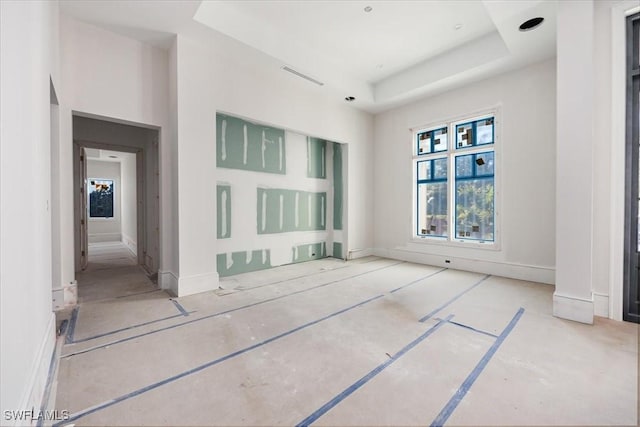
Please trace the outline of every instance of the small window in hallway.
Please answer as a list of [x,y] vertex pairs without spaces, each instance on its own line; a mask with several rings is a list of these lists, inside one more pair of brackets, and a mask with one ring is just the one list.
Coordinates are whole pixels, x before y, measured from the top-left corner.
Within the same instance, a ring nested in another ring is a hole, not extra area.
[[89,178],[89,184],[88,189],[89,193],[88,204],[90,218],[113,218],[114,214],[114,184],[113,180],[103,179]]

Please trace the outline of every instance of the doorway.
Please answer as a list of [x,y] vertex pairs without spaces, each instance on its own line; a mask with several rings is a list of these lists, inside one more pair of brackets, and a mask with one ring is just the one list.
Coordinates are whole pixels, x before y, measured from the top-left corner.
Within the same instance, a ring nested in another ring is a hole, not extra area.
[[639,210],[640,190],[640,170],[639,166],[640,148],[640,135],[639,131],[640,107],[640,13],[627,17],[627,73],[626,134],[626,173],[625,240],[625,260],[623,314],[623,320],[640,323],[640,214]]
[[[75,266],[80,300],[122,296],[137,291],[141,282],[145,282],[145,286],[156,281],[160,255],[159,216],[159,129],[155,128],[113,121],[107,118],[74,113],[73,120],[74,182]],[[136,276],[141,274],[146,275],[145,280],[120,280],[110,285],[108,278]],[[83,286],[83,281],[85,285],[101,283],[101,288]],[[99,269],[100,275],[95,274]]]

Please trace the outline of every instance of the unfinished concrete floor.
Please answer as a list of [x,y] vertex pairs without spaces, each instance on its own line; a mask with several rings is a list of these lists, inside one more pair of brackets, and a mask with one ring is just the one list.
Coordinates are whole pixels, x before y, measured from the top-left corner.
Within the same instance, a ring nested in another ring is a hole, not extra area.
[[[349,262],[327,259],[222,279],[220,291],[173,299],[163,292],[141,287],[135,276],[122,275],[118,287],[121,296],[91,290],[101,298],[82,301],[62,350],[58,374],[56,410],[69,410],[72,418],[61,425],[373,425],[638,425],[638,326],[599,318],[592,327],[552,317],[552,286],[372,257]],[[128,282],[136,292],[127,291]]]

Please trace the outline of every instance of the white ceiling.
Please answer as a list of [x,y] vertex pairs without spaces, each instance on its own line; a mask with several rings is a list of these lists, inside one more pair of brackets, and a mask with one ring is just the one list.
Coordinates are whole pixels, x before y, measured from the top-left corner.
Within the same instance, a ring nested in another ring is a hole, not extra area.
[[90,148],[85,148],[86,153],[88,160],[94,160],[112,162],[122,162],[123,158],[135,158],[135,153],[116,151],[107,150]]
[[[317,0],[169,1],[79,0],[63,0],[61,4],[62,11],[79,19],[134,38],[166,48],[175,33],[190,32],[205,37],[207,32],[189,30],[204,26],[241,42],[300,72],[324,83],[323,89],[341,99],[347,96],[356,96],[353,106],[374,113],[452,88],[551,57],[555,55],[555,30],[556,0],[546,0],[353,1]],[[545,21],[537,30],[522,32],[517,29],[523,21],[536,16],[544,17]],[[372,12],[363,11],[366,6],[372,6]]]

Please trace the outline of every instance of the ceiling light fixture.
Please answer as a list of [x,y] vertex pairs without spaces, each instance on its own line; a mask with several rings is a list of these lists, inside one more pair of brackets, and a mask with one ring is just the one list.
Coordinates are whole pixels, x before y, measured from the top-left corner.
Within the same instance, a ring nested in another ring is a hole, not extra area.
[[535,17],[524,22],[519,26],[519,30],[523,32],[532,30],[536,28],[540,25],[541,25],[545,18],[541,17]]
[[372,11],[374,9],[370,6],[366,6],[364,9],[364,11],[368,13]]
[[456,30],[457,30],[461,29],[463,25],[460,23],[459,23],[455,25],[454,28]]
[[347,96],[346,98],[345,96],[345,101],[350,102],[351,102],[355,101],[355,97],[351,96]]

